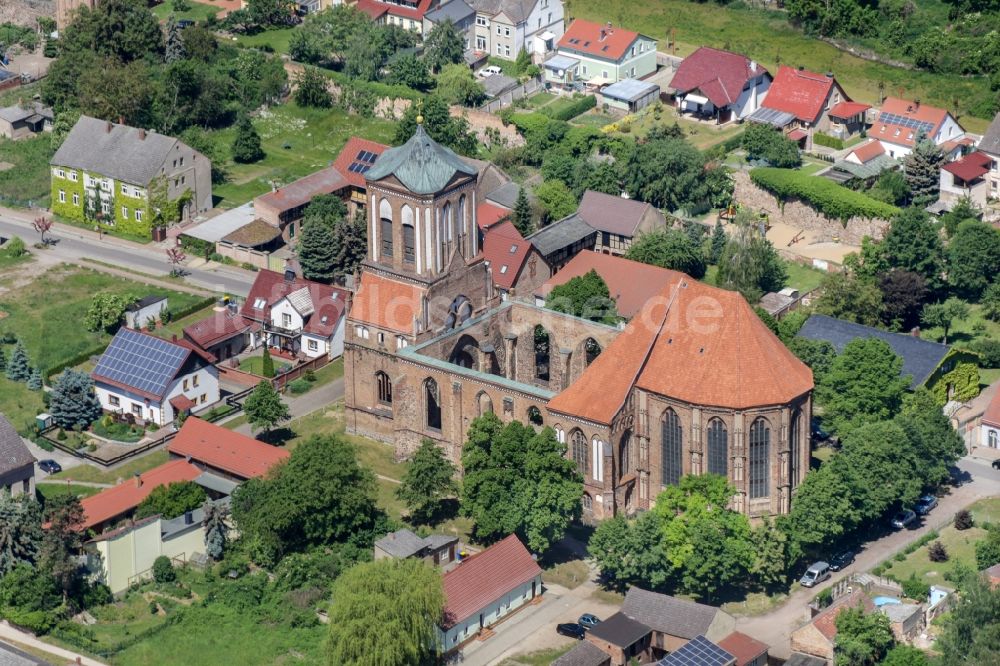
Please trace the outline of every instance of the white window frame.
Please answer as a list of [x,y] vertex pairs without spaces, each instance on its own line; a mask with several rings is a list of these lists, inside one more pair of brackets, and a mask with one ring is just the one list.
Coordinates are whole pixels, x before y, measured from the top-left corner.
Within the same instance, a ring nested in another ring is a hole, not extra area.
[[142,222],[143,212],[141,209],[137,209],[133,212],[135,212],[135,220],[138,222]]
[[121,182],[120,186],[121,194],[126,196],[130,195],[128,193],[128,188],[127,184]]
[[318,341],[317,341],[313,339],[309,339],[307,342],[307,346],[309,351],[318,351]]
[[66,177],[66,172],[62,169],[56,169],[56,173],[57,177],[64,178]]
[[58,198],[60,203],[65,203],[66,201],[66,194],[64,190],[59,190]]
[[80,205],[80,201],[79,194],[77,193],[73,193],[72,196],[72,201],[74,206],[78,206]]
[[69,180],[76,182],[78,181],[78,175],[76,171],[70,171],[69,174]]
[[129,210],[126,206],[122,206],[121,213],[122,211],[122,217],[127,220],[129,217]]

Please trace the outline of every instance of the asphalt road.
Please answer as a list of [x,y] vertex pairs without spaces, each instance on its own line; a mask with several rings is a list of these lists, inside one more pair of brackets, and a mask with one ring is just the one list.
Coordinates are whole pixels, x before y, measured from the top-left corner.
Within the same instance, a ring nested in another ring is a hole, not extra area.
[[[55,241],[52,247],[46,251],[61,260],[75,262],[83,258],[88,258],[155,276],[168,276],[171,268],[167,262],[164,250],[156,247],[148,247],[106,236],[99,240],[93,233],[64,225],[54,226],[47,237]],[[186,281],[196,286],[216,292],[246,296],[253,281],[252,275],[244,271],[227,267],[214,270],[186,269]],[[29,214],[2,209],[0,213],[0,236],[7,237],[18,234],[29,244],[37,241],[37,232],[32,228]]]

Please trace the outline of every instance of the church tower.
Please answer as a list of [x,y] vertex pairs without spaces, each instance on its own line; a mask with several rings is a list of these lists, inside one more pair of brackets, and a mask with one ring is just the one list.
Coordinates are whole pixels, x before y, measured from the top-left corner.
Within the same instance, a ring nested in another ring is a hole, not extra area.
[[447,270],[456,251],[467,261],[479,254],[477,227],[475,218],[477,169],[429,137],[419,119],[416,132],[405,144],[386,151],[365,175],[368,185],[368,261],[385,271],[424,281],[433,280]]

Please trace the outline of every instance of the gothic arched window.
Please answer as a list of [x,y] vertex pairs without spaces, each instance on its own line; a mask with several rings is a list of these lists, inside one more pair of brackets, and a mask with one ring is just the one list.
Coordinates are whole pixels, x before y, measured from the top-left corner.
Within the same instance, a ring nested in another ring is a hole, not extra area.
[[749,447],[749,490],[751,499],[768,497],[769,493],[770,459],[770,424],[763,418],[757,418],[750,428]]
[[382,198],[379,208],[380,221],[379,231],[381,250],[382,255],[388,257],[393,257],[393,227],[391,206],[388,200]]
[[790,434],[790,453],[791,457],[790,468],[790,479],[791,487],[794,488],[798,486],[801,480],[801,464],[800,462],[802,450],[801,433],[801,411],[797,409],[793,414],[789,430]]
[[679,417],[673,409],[667,408],[661,418],[661,472],[663,485],[677,485],[681,478],[683,467],[683,432]]
[[391,380],[385,372],[380,371],[375,374],[377,393],[377,399],[380,404],[386,406],[391,406],[393,401]]
[[588,459],[589,455],[587,438],[579,429],[575,429],[571,434],[570,439],[571,455],[579,470],[582,475],[586,476]]
[[441,430],[442,418],[439,387],[433,378],[428,378],[424,383],[424,388],[426,408],[426,426],[430,429],[437,430]]
[[717,474],[726,477],[728,473],[728,431],[722,419],[714,418],[709,422],[707,433],[707,471],[712,474]]

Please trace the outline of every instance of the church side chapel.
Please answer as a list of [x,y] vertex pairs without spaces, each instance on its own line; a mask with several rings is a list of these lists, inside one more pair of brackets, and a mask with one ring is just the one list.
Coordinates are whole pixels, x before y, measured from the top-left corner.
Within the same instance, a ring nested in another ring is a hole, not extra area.
[[457,465],[470,421],[487,412],[540,427],[551,426],[584,477],[583,514],[591,521],[650,508],[658,493],[685,474],[720,473],[737,489],[734,507],[752,517],[787,514],[795,489],[807,473],[810,458],[809,429],[813,383],[811,371],[780,342],[739,294],[712,287],[673,270],[665,286],[622,329],[542,308],[528,295],[494,296],[492,267],[484,260],[476,221],[478,168],[433,140],[419,124],[408,142],[386,151],[367,174],[368,252],[348,318],[345,349],[347,431],[391,443],[401,458],[411,455],[424,437],[437,442]]

